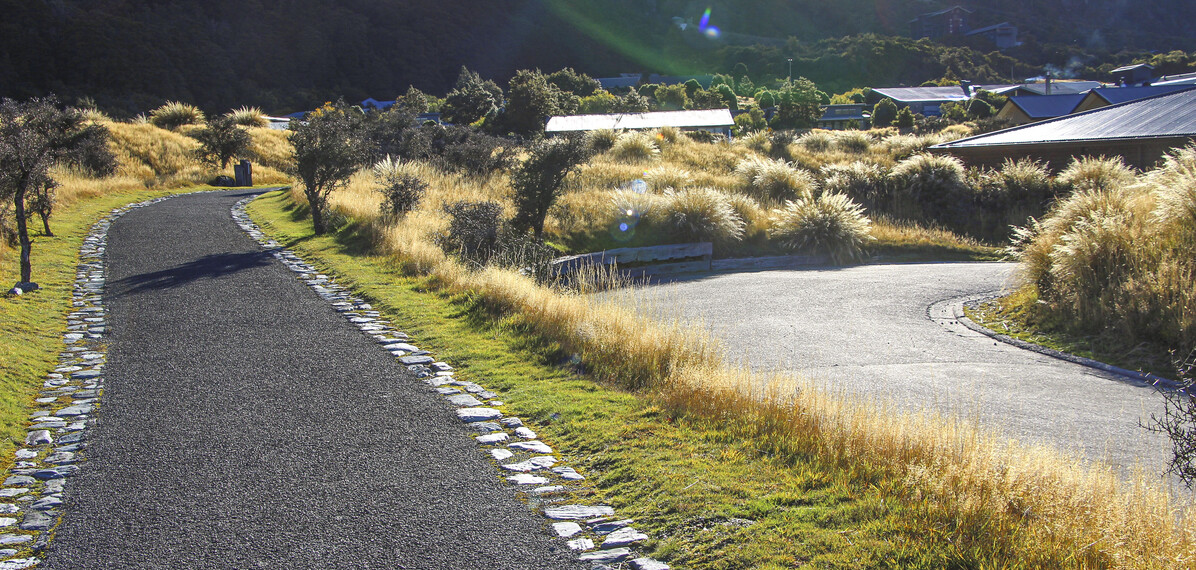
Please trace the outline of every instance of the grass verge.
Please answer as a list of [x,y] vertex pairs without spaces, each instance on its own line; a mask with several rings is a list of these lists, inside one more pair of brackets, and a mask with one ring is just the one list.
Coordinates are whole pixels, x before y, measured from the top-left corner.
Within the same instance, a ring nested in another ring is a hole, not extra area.
[[[661,340],[639,345],[628,342],[633,334],[652,336],[655,325],[642,321],[621,336],[581,320],[568,331],[553,328],[555,316],[586,300],[565,296],[555,299],[501,278],[494,270],[466,274],[450,268],[431,270],[435,253],[416,242],[394,242],[378,256],[363,237],[370,225],[350,224],[333,236],[313,237],[302,209],[282,193],[256,201],[249,210],[267,231],[359,292],[463,373],[502,392],[510,413],[528,417],[547,442],[564,450],[564,458],[590,477],[592,498],[613,504],[655,536],[654,554],[681,568],[1038,568],[1042,567],[1109,568],[1174,567],[1196,550],[1184,511],[1142,477],[1130,482],[1099,466],[1077,469],[1075,459],[1051,450],[998,441],[960,423],[940,418],[901,416],[869,404],[830,397],[795,379],[750,377],[746,373],[703,366],[703,356],[661,356],[655,372],[640,374],[634,361],[686,347]],[[576,349],[594,376],[571,375],[560,367],[572,361]],[[622,318],[608,310],[604,319]]]
[[982,303],[975,307],[965,307],[965,315],[980,325],[1000,334],[1065,353],[1087,358],[1126,369],[1154,374],[1161,377],[1175,379],[1177,370],[1176,359],[1186,355],[1177,355],[1163,346],[1146,342],[1130,342],[1125,336],[1111,332],[1104,334],[1086,334],[1069,331],[1062,323],[1051,322],[1026,310],[1031,304],[1021,297],[1032,294],[1023,288],[1009,296]]

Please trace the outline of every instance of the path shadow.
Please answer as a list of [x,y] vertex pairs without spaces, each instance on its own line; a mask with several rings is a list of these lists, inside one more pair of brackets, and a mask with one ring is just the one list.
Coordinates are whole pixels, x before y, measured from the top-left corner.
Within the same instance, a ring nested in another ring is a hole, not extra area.
[[215,278],[233,274],[244,270],[269,265],[273,260],[272,254],[265,251],[260,252],[226,253],[210,255],[169,269],[136,275],[117,281],[116,285],[121,288],[127,288],[127,292],[132,293],[174,288],[205,278]]

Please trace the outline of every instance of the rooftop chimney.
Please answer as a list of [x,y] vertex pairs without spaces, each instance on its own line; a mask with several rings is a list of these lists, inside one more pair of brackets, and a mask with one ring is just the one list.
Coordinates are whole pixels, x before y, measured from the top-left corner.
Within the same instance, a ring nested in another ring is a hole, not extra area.
[[960,87],[962,88],[963,92],[966,97],[970,98],[972,97],[971,88],[971,82],[966,80],[960,80]]
[[1051,74],[1048,70],[1045,75],[1045,95],[1051,95]]

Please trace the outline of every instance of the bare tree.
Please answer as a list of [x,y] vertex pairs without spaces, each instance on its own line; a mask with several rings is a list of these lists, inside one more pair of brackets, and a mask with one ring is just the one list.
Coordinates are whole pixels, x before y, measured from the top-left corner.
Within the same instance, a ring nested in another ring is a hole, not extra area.
[[1178,476],[1190,490],[1196,482],[1196,394],[1192,394],[1196,386],[1196,378],[1193,378],[1193,372],[1196,368],[1196,350],[1194,350],[1185,362],[1178,366],[1182,388],[1165,394],[1165,406],[1162,415],[1152,414],[1151,423],[1142,426],[1150,431],[1167,435],[1172,442],[1173,452],[1167,472]]

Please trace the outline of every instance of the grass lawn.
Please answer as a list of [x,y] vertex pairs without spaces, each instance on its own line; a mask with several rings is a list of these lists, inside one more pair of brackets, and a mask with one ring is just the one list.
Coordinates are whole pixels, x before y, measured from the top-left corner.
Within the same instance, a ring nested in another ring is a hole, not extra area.
[[428,280],[404,275],[388,258],[365,253],[351,226],[334,235],[314,237],[309,220],[281,193],[272,193],[252,203],[248,210],[265,231],[363,297],[426,348],[454,366],[461,378],[473,380],[501,394],[507,414],[522,417],[566,462],[588,477],[582,500],[613,505],[621,517],[633,518],[654,540],[647,550],[680,568],[846,568],[943,567],[984,557],[965,546],[934,538],[930,525],[920,525],[917,511],[894,501],[886,483],[862,481],[845,470],[826,467],[811,459],[783,461],[772,457],[749,438],[728,430],[722,423],[671,416],[647,393],[632,393],[599,383],[569,366],[570,356],[512,319],[493,319],[467,295],[448,296],[433,291]]

